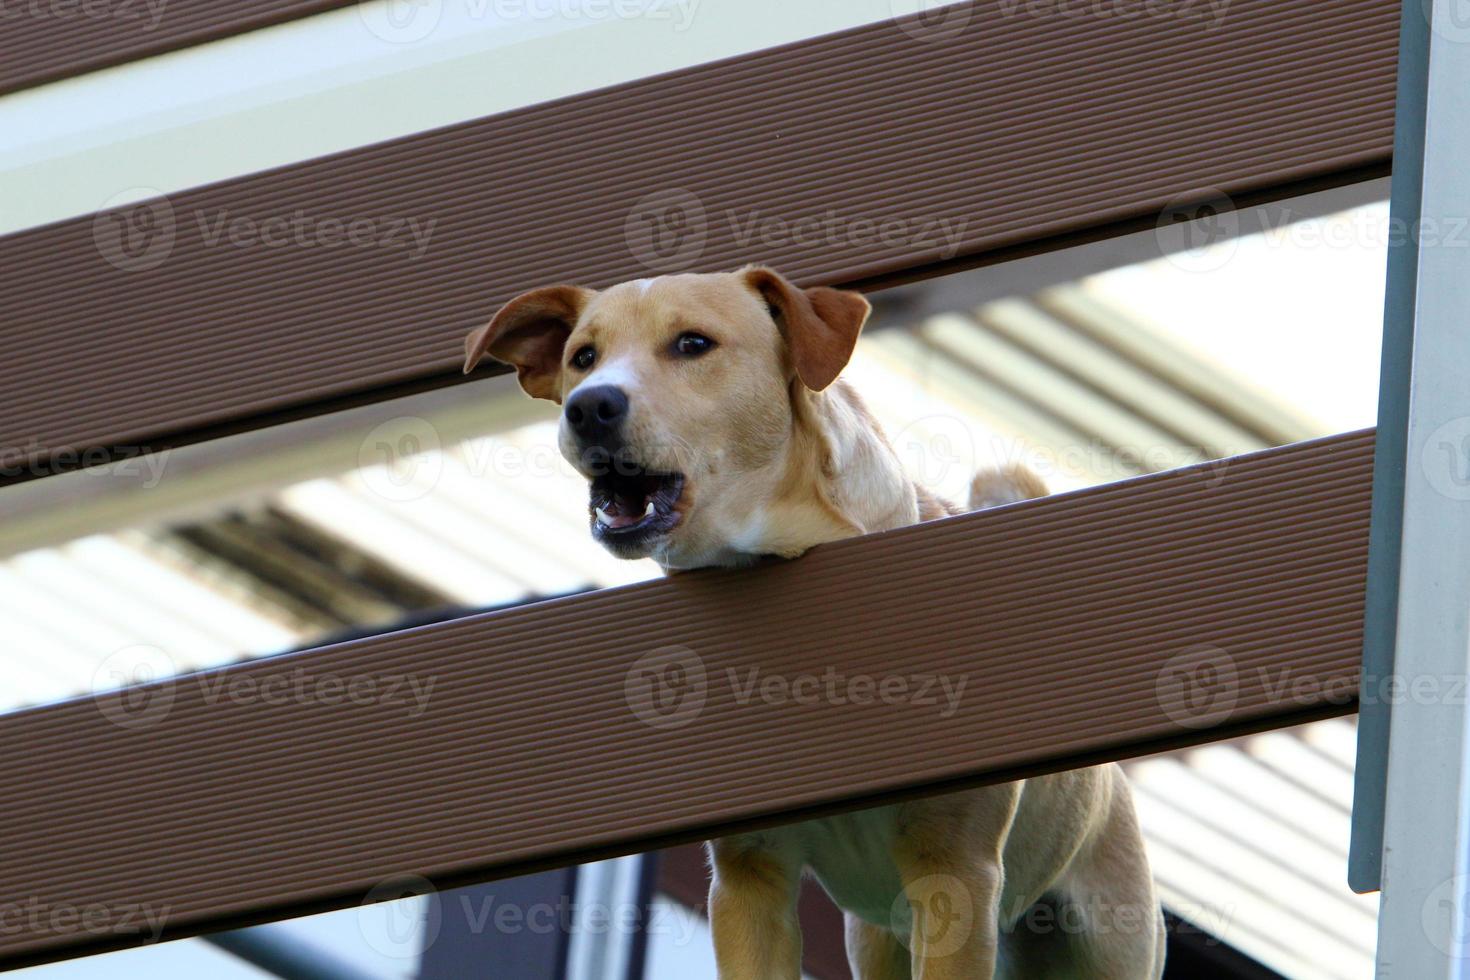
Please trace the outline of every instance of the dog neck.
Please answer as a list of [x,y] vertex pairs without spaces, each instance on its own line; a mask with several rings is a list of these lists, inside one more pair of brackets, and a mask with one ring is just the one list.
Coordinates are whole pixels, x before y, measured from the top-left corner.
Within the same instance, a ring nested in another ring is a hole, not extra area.
[[[766,475],[772,489],[738,496],[755,502],[748,512],[727,515],[717,542],[708,541],[691,551],[653,555],[666,572],[690,568],[746,565],[764,556],[793,558],[819,544],[908,525],[948,512],[941,501],[915,485],[904,472],[899,459],[856,393],[842,380],[821,392],[813,392],[794,380],[791,392],[792,423],[784,452],[772,461]],[[756,484],[764,479],[758,474],[751,475]]]
[[854,390],[841,379],[823,392],[813,392],[796,383],[792,392],[793,436],[780,501],[804,510],[809,518],[801,523],[808,539],[796,543],[799,551],[827,541],[914,524],[920,519],[918,494],[877,423]]

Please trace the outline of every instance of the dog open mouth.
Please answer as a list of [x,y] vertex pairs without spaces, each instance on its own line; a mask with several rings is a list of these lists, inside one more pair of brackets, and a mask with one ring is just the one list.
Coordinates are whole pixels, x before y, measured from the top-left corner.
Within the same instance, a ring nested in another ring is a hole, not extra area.
[[670,530],[679,522],[680,514],[676,507],[684,487],[683,474],[661,474],[640,469],[630,471],[620,466],[619,471],[597,476],[591,482],[589,506],[592,512],[593,536],[604,543],[635,544]]

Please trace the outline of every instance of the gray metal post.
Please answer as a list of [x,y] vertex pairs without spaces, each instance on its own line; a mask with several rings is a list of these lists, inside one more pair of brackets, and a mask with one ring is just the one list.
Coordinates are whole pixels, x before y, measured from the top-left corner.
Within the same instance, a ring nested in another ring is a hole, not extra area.
[[[1351,841],[1348,872],[1349,886],[1361,893],[1380,889],[1391,701],[1377,696],[1376,687],[1394,673],[1394,652],[1397,627],[1410,384],[1419,257],[1419,244],[1407,235],[1389,240],[1365,614],[1363,663]],[[1420,0],[1405,0],[1402,11],[1397,84],[1395,140],[1390,213],[1390,226],[1408,226],[1421,216],[1430,27]]]
[[[1420,210],[1413,228],[1418,265],[1413,292],[1411,375],[1406,394],[1408,410],[1394,672],[1397,684],[1379,684],[1371,694],[1388,693],[1394,702],[1390,721],[1382,871],[1383,901],[1379,927],[1378,977],[1412,980],[1457,980],[1470,975],[1470,711],[1464,691],[1470,671],[1470,232],[1470,106],[1470,8],[1455,0],[1408,0],[1409,15],[1427,16],[1425,102]],[[1395,184],[1412,161],[1395,161]]]

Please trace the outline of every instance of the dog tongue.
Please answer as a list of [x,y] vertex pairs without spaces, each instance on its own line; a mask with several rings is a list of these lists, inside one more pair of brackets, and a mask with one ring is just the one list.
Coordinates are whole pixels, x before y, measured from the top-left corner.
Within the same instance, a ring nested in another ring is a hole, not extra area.
[[624,496],[616,496],[598,511],[598,519],[604,526],[615,529],[630,526],[637,523],[653,512],[654,505],[651,499],[639,500]]

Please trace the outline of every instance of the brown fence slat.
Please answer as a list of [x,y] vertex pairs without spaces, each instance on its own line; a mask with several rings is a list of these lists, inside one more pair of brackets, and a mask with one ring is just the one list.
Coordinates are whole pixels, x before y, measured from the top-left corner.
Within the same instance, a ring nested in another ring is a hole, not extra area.
[[1218,13],[1211,4],[1120,5],[1137,15],[1098,18],[1087,5],[990,0],[935,12],[939,19],[891,21],[434,131],[0,239],[0,365],[0,479],[45,475],[92,447],[160,447],[301,413],[458,379],[461,337],[514,292],[556,280],[596,285],[678,268],[721,269],[761,260],[806,283],[880,284],[1169,220],[1181,200],[1280,196],[1385,170],[1391,150],[1398,5],[1384,0],[1235,0]]
[[0,9],[0,95],[26,88],[315,14],[350,4],[353,0],[214,0],[7,0]]
[[134,944],[156,924],[167,937],[345,905],[391,892],[397,876],[421,876],[445,887],[699,838],[733,828],[1139,754],[1353,710],[1359,664],[1372,433],[1360,432],[825,546],[798,560],[739,571],[691,573],[283,656],[0,718],[0,741],[14,750],[0,772],[0,909],[25,927],[0,930],[0,967]]

